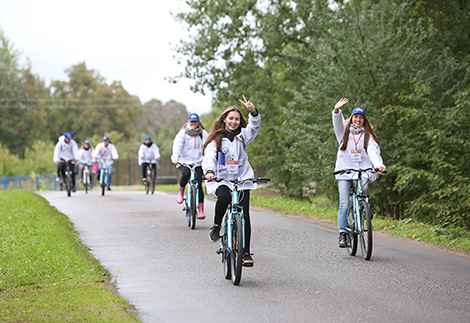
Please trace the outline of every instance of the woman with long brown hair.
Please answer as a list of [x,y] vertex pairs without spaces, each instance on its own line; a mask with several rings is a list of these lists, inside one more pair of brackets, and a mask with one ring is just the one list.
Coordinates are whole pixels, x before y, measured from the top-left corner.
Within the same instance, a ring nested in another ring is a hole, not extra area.
[[[219,234],[222,221],[226,210],[231,201],[231,184],[226,182],[219,182],[211,181],[215,176],[228,179],[248,179],[254,177],[254,172],[248,160],[246,150],[259,132],[261,127],[261,118],[255,106],[243,96],[244,101],[238,100],[250,111],[249,122],[246,121],[242,113],[237,107],[233,106],[226,109],[218,118],[214,123],[206,141],[204,145],[203,152],[204,156],[202,164],[203,170],[208,182],[206,184],[208,194],[217,199],[215,210],[214,224],[210,230],[209,238],[213,242],[217,242],[220,238]],[[240,199],[240,204],[243,208],[243,213],[245,217],[245,251],[243,257],[243,264],[246,266],[253,266],[253,260],[250,254],[250,248],[251,228],[249,210],[249,206],[250,190],[257,188],[256,183],[246,182],[241,186]]]
[[[381,172],[386,171],[380,153],[380,144],[372,126],[366,116],[365,110],[361,107],[356,107],[352,112],[350,117],[346,120],[344,119],[341,108],[350,101],[346,97],[337,102],[332,113],[333,123],[336,138],[340,146],[337,155],[335,170],[376,168]],[[339,197],[338,225],[339,229],[339,247],[342,248],[348,247],[348,242],[346,238],[347,228],[347,213],[349,202],[349,195],[353,181],[357,179],[357,175],[342,174],[335,177],[338,181]],[[377,174],[369,172],[364,174],[364,191],[368,195],[368,183],[376,180]]]

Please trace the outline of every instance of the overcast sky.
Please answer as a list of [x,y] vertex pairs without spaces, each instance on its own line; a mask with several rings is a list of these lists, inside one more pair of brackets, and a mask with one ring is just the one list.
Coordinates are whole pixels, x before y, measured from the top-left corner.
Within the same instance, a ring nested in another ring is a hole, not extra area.
[[173,57],[174,53],[172,49],[182,38],[186,39],[187,35],[182,25],[174,20],[170,12],[176,13],[185,5],[183,0],[135,0],[131,1],[111,0],[82,0],[78,1],[58,0],[0,0],[0,28],[13,43],[14,47],[21,52],[21,63],[26,65],[26,59],[30,59],[33,73],[37,74],[49,84],[51,80],[67,80],[64,70],[77,63],[85,61],[88,69],[96,69],[109,83],[113,80],[121,81],[126,90],[135,95],[144,103],[153,98],[166,102],[173,99],[186,105],[189,112],[205,113],[210,110],[211,95],[194,94],[190,90],[191,80],[181,81],[177,84],[170,84],[165,78],[177,75],[183,70],[183,66],[177,64]]

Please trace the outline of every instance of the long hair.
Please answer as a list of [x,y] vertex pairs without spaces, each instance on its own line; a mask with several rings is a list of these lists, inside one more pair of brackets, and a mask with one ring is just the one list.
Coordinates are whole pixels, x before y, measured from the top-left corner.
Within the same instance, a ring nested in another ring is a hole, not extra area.
[[214,140],[216,143],[217,151],[221,151],[222,149],[221,145],[222,141],[222,134],[225,129],[226,131],[226,126],[224,121],[230,112],[237,111],[240,115],[240,123],[239,128],[244,128],[247,126],[247,122],[242,113],[237,107],[231,106],[224,111],[213,124],[211,129],[205,142],[203,148],[203,155],[208,144]]
[[[370,136],[374,139],[376,143],[380,146],[380,143],[373,129],[373,127],[366,117],[364,115],[364,148],[367,153],[368,144]],[[342,143],[340,149],[342,151],[346,150],[348,143],[349,136],[350,130],[350,126],[352,122],[352,115],[351,115],[346,122],[346,127],[341,143]]]

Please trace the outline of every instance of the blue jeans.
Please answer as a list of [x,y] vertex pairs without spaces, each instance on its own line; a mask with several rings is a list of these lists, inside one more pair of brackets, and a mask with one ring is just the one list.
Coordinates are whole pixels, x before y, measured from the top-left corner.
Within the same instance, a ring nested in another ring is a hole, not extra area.
[[[338,224],[339,232],[347,232],[347,218],[348,214],[349,198],[352,184],[356,180],[338,180],[339,198]],[[363,182],[365,184],[363,188],[365,194],[369,195],[368,186],[368,179],[363,177]]]
[[[107,183],[107,187],[110,188],[112,177],[112,164],[107,166],[108,170],[108,176]],[[103,167],[103,163],[100,160],[99,164],[98,170],[99,168],[99,170]]]

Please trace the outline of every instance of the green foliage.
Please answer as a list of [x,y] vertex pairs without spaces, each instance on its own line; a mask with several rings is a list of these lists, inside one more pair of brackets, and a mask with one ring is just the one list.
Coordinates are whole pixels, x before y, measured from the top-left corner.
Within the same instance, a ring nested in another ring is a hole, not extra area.
[[408,216],[437,223],[452,223],[470,228],[470,214],[468,193],[469,177],[468,122],[470,79],[470,8],[468,3],[456,0],[436,1],[334,1],[278,0],[269,2],[216,0],[212,1],[188,1],[189,10],[177,16],[194,35],[190,41],[183,43],[177,51],[186,58],[185,76],[196,79],[195,90],[202,91],[207,88],[215,93],[216,111],[236,102],[237,96],[247,94],[260,109],[263,119],[262,133],[250,149],[250,161],[269,166],[271,174],[284,194],[300,197],[303,189],[314,183],[333,197],[337,185],[332,174],[337,148],[331,124],[331,110],[340,97],[348,97],[351,103],[343,109],[346,117],[355,106],[364,106],[381,143],[382,155],[390,173],[371,186],[372,200],[376,213],[398,219]]
[[8,148],[6,147],[0,142],[0,151],[2,152],[0,155],[0,176],[7,176],[19,174],[21,167],[20,159],[15,155],[11,154]]

